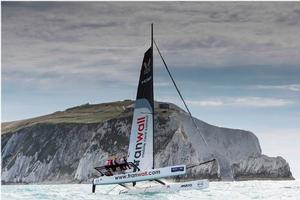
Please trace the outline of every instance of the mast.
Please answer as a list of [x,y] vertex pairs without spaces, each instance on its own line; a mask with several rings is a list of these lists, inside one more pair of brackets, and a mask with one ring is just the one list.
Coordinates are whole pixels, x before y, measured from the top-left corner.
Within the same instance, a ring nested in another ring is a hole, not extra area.
[[[152,125],[153,127],[153,143],[152,141],[153,147],[152,146],[153,151],[153,159],[152,168],[154,169],[154,144],[155,137],[154,122],[154,101],[153,103],[153,110],[152,114],[153,118],[152,117],[153,121]],[[152,67],[154,66],[153,53],[153,23],[151,23],[151,48],[152,54],[151,52]],[[153,90],[153,98],[154,96],[154,88]],[[154,84],[154,77],[152,79]]]
[[151,42],[152,56],[152,62],[153,60],[153,22],[151,25]]

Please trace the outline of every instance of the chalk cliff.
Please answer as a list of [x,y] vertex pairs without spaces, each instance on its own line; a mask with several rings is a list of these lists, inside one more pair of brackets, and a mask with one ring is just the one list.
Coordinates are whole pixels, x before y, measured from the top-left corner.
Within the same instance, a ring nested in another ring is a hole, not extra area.
[[[15,122],[2,123],[2,183],[87,183],[99,175],[93,168],[102,164],[110,155],[122,156],[127,154],[132,117],[132,109],[133,101],[128,100],[124,101],[93,105],[87,104],[44,116]],[[180,180],[200,178],[208,178],[212,180],[278,179],[293,179],[288,163],[281,157],[269,157],[261,154],[261,148],[257,137],[249,131],[217,127],[206,123],[200,120],[195,120],[208,144],[204,143],[199,133],[195,128],[188,114],[175,105],[167,103],[156,103],[155,124],[155,167],[179,164],[192,164],[201,162],[215,157],[218,161],[189,169],[187,175],[175,180]]]

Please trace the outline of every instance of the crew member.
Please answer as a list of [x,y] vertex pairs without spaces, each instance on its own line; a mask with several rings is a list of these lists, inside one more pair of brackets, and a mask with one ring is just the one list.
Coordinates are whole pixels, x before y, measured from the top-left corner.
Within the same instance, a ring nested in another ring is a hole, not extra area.
[[105,165],[108,166],[112,166],[113,165],[113,161],[114,160],[110,159],[106,161]]
[[113,160],[111,159],[107,160],[106,159],[105,165],[105,169],[108,170],[111,168],[112,168],[113,162]]
[[127,168],[130,169],[130,167],[125,156],[121,158],[120,167],[122,170],[127,170]]
[[113,172],[115,172],[117,167],[119,166],[118,160],[119,159],[115,157],[112,161],[112,166],[111,167]]
[[118,166],[119,164],[119,159],[118,158],[114,158],[113,163],[113,165]]

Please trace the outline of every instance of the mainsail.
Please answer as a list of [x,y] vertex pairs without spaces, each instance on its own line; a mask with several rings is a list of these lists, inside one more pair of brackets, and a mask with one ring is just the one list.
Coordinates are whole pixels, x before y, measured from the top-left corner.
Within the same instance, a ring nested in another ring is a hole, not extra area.
[[135,103],[133,117],[128,154],[128,161],[134,163],[140,170],[153,169],[154,165],[153,160],[153,114],[154,110],[153,89],[153,50],[152,45],[145,53],[141,69],[137,95]]

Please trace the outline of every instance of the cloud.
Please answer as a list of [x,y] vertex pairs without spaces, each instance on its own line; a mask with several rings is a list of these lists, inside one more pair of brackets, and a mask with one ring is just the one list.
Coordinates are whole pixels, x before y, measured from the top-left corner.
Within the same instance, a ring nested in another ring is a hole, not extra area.
[[300,92],[300,84],[289,84],[287,85],[262,85],[254,86],[254,88],[263,89],[270,89],[283,90],[287,90],[296,92]]
[[283,85],[243,85],[237,86],[239,85],[233,86],[227,86],[229,85],[221,86],[213,86],[214,88],[229,89],[251,89],[268,90],[282,90],[296,92],[300,92],[300,84],[285,84]]
[[[169,66],[173,68],[175,73],[181,70],[182,74],[192,71],[194,76],[201,73],[203,69],[225,69],[225,71],[212,72],[206,77],[195,77],[191,80],[187,74],[182,81],[192,81],[196,84],[205,79],[211,85],[215,84],[213,78],[218,73],[219,83],[223,81],[222,73],[233,74],[230,81],[243,79],[252,83],[260,84],[262,80],[266,80],[266,84],[278,84],[274,89],[283,89],[278,77],[283,72],[290,70],[292,66],[298,66],[300,62],[299,15],[300,5],[296,3],[282,3],[237,2],[231,3],[211,2],[85,2],[2,2],[2,67],[3,89],[7,91],[23,91],[24,86],[27,90],[56,91],[62,90],[66,91],[79,89],[83,91],[92,88],[104,88],[108,86],[133,88],[137,83],[143,54],[150,44],[150,23],[154,23],[154,36]],[[245,102],[237,102],[231,99],[209,99],[197,103],[201,106],[222,106],[248,104]],[[275,70],[277,74],[261,73],[257,70],[251,73],[252,77],[241,78],[241,74],[233,73],[239,70],[249,69],[254,66],[258,68],[263,65]],[[271,105],[288,105],[288,102],[278,100],[266,102]],[[167,85],[162,79],[155,85],[167,89]],[[298,91],[299,86],[283,86],[288,90]],[[12,98],[23,99],[17,94]],[[156,51],[155,60],[160,62]],[[260,100],[251,99],[255,102]]]
[[267,65],[296,64],[300,63],[299,52],[300,41],[297,33],[300,32],[300,27],[295,25],[299,16],[300,5],[296,3],[228,3],[174,2],[170,3],[160,2],[151,3],[91,2],[60,2],[44,3],[36,2],[16,3],[4,2],[2,10],[2,31],[3,71],[47,71],[60,70],[65,77],[71,72],[82,68],[81,73],[85,76],[90,76],[90,70],[84,70],[87,65],[98,69],[92,72],[97,74],[99,79],[103,78],[101,68],[113,68],[120,73],[116,73],[110,78],[116,81],[135,81],[134,77],[138,74],[138,69],[144,51],[149,44],[149,25],[151,21],[155,23],[155,36],[163,53],[172,66],[184,68],[189,67],[211,67],[255,65]]
[[232,99],[228,102],[228,105],[237,106],[262,107],[278,107],[287,106],[295,103],[290,100],[281,99],[271,98],[253,97],[240,97]]
[[215,107],[224,106],[226,105],[224,101],[219,99],[216,99],[212,100],[203,100],[199,101],[193,100],[187,100],[187,103],[193,105],[193,106],[206,107]]
[[[262,108],[277,107],[281,107],[290,106],[295,104],[295,102],[291,100],[275,98],[255,97],[220,97],[216,98],[213,98],[201,100],[191,100],[189,99],[185,102],[189,105],[197,107],[245,107]],[[161,97],[160,100],[165,101],[170,101],[176,104],[181,104],[180,100],[177,98],[167,97],[169,98],[165,98]]]
[[196,101],[192,102],[191,103],[198,106],[229,106],[248,107],[262,107],[260,108],[267,107],[279,107],[288,106],[294,104],[294,102],[290,100],[281,99],[273,98],[253,97],[238,97],[234,98],[226,98],[217,100],[205,101],[208,103],[204,104],[201,104],[201,100],[200,102]]

